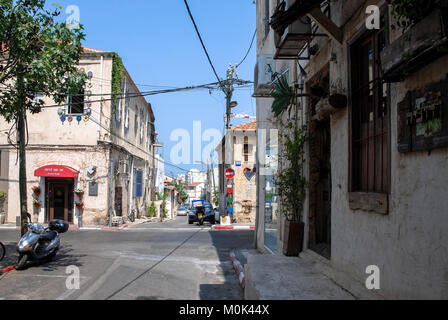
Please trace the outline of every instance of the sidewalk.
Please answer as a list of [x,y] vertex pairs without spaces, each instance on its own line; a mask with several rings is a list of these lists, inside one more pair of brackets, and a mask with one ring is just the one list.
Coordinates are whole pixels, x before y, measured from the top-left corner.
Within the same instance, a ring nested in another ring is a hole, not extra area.
[[346,300],[369,299],[379,299],[375,295],[367,293],[354,281],[349,281],[350,292],[328,276],[328,273],[324,271],[323,263],[319,264],[311,259],[308,253],[302,253],[300,257],[288,257],[281,255],[263,254],[253,251],[239,250],[235,250],[235,254],[244,267],[245,279],[245,300]]

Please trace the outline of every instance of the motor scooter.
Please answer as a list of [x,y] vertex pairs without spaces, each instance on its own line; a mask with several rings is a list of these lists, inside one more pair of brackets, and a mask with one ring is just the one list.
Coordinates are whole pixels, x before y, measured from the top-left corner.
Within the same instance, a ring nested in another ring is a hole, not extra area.
[[25,269],[27,262],[32,261],[37,261],[37,262],[45,260],[50,261],[56,256],[60,246],[60,238],[59,234],[67,232],[69,228],[69,224],[62,220],[54,220],[50,221],[49,226],[46,228],[40,224],[36,223],[32,223],[30,214],[27,215],[30,222],[26,224],[28,231],[20,240],[16,248],[19,254],[19,258],[17,263],[16,270],[21,270]]

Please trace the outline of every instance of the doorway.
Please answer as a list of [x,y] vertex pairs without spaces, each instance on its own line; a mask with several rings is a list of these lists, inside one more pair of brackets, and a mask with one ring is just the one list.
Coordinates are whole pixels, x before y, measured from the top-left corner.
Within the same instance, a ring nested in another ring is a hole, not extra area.
[[46,184],[46,195],[47,209],[45,222],[47,223],[54,219],[60,219],[66,221],[70,224],[74,224],[73,223],[74,214],[73,216],[74,204],[74,179],[47,179]]
[[329,83],[328,68],[316,76],[310,85],[311,90],[315,96],[311,99],[310,112],[310,116],[313,120],[310,124],[310,139],[309,144],[310,166],[309,229],[309,241],[308,245],[309,249],[328,259],[331,259],[331,200],[332,192],[331,169],[331,121],[329,116],[323,119],[317,116],[316,106],[321,99],[329,95]]

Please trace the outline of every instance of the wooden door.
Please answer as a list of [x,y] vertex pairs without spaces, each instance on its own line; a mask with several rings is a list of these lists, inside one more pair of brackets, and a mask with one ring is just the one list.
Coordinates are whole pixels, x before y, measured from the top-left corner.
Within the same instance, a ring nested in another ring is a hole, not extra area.
[[60,219],[68,222],[72,224],[73,222],[73,183],[64,181],[59,182],[57,181],[52,181],[48,183],[48,206],[49,212],[48,216],[50,221],[54,219]]

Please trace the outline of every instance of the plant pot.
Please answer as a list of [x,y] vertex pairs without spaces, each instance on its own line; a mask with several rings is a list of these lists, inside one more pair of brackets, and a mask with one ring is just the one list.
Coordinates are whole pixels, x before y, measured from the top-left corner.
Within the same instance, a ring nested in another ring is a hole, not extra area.
[[37,209],[40,209],[41,205],[36,204],[33,206]]
[[34,192],[34,195],[37,197],[39,197],[41,193],[40,191],[38,192]]
[[285,221],[283,239],[283,254],[286,256],[298,256],[303,250],[303,244],[305,224],[302,222]]
[[84,195],[84,193],[76,193],[76,195],[80,198],[82,198]]

